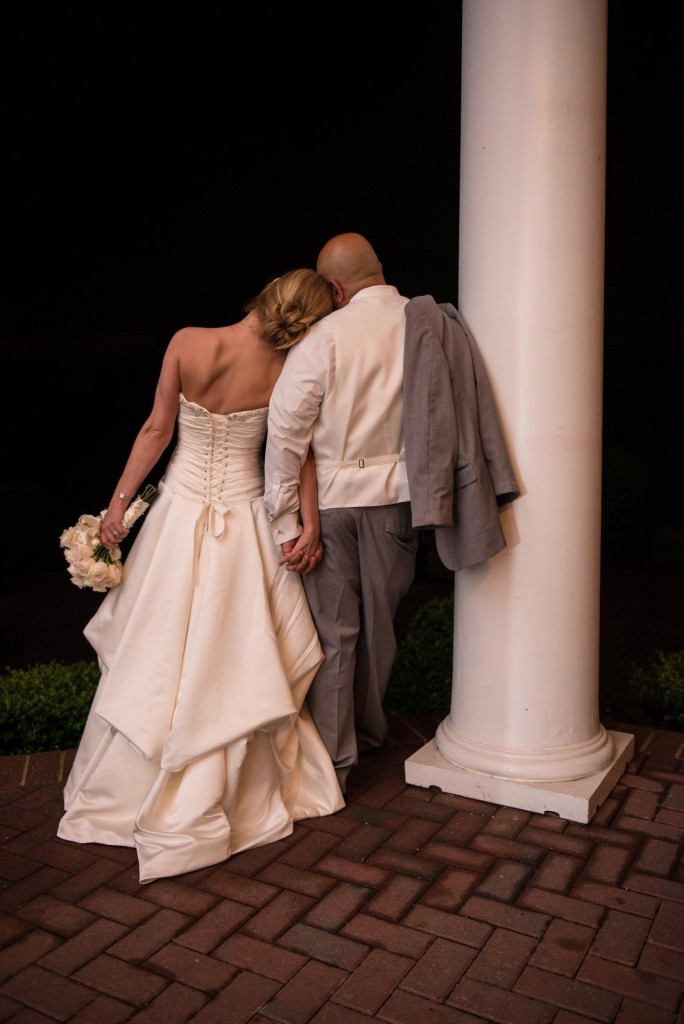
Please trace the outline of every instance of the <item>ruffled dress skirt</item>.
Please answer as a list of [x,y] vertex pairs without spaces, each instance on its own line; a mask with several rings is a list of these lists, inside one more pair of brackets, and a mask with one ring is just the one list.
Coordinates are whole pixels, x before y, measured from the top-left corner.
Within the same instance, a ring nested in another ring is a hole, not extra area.
[[237,852],[289,836],[297,819],[334,813],[345,805],[333,766],[308,712],[305,696],[323,657],[300,577],[278,566],[280,549],[275,545],[263,506],[263,472],[260,454],[266,428],[267,409],[224,415],[213,414],[180,396],[178,443],[159,488],[159,496],[133,530],[138,530],[125,562],[122,584],[108,592],[85,630],[101,667],[101,678],[65,790],[65,809],[57,835],[71,841],[136,847],[141,883],[219,864]]

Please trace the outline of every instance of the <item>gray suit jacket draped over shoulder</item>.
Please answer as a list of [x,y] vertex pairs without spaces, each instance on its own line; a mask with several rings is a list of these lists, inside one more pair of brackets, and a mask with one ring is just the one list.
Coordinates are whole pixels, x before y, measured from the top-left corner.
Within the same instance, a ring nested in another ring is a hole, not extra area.
[[444,566],[455,571],[484,561],[507,546],[499,518],[499,509],[520,495],[486,369],[476,343],[458,311],[450,304],[436,303],[431,295],[413,297],[405,307],[406,322],[403,389],[406,462],[414,528],[434,527],[437,551]]

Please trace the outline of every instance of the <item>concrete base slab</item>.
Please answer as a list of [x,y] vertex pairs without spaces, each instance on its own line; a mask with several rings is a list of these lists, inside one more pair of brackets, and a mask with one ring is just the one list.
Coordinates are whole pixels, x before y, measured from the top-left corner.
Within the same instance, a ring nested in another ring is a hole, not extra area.
[[559,782],[525,782],[476,773],[458,767],[442,757],[434,738],[405,761],[405,778],[407,783],[424,788],[435,787],[444,792],[505,806],[541,813],[553,814],[571,821],[588,823],[597,809],[606,798],[623,773],[625,767],[634,755],[634,738],[631,734],[610,732],[614,747],[614,758],[605,769],[581,779]]

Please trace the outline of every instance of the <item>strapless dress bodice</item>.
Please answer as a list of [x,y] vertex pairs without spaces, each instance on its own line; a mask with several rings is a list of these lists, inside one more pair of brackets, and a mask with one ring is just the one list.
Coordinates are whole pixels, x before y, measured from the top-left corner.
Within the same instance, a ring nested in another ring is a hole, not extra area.
[[226,414],[212,413],[199,404],[188,401],[182,393],[179,397],[178,439],[176,447],[167,467],[165,480],[174,491],[206,501],[232,502],[252,499],[263,494],[263,470],[262,449],[267,427],[268,407]]

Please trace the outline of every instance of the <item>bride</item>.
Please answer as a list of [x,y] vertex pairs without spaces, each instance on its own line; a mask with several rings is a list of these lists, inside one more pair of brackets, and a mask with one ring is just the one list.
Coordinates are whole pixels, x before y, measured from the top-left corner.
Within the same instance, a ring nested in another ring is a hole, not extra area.
[[289,836],[297,819],[333,813],[345,805],[333,767],[308,711],[305,696],[323,656],[304,593],[301,576],[314,570],[322,556],[314,465],[309,457],[302,467],[300,484],[301,534],[286,560],[273,539],[263,504],[263,452],[269,399],[288,352],[315,322],[333,309],[329,284],[313,270],[297,268],[268,283],[246,307],[243,320],[222,328],[185,327],[172,337],[165,352],[151,412],[137,436],[102,523],[101,539],[112,548],[127,535],[122,516],[177,431],[177,443],[158,487],[159,494],[143,520],[127,556],[121,584],[109,591],[84,631],[97,656],[101,677],[64,792],[65,810],[56,834],[66,841],[136,847],[141,883],[218,864],[237,852]]

